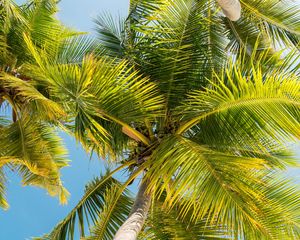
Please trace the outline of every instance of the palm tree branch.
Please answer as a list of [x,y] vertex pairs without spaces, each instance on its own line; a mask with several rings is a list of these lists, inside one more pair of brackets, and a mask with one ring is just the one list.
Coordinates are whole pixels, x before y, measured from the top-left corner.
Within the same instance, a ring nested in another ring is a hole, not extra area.
[[232,108],[248,106],[255,106],[259,104],[270,103],[275,103],[293,105],[299,107],[300,107],[300,103],[299,102],[284,98],[279,98],[275,97],[273,98],[264,98],[266,99],[259,98],[255,98],[240,100],[233,102],[229,102],[224,104],[220,107],[216,109],[209,112],[205,113],[198,117],[194,118],[187,122],[182,124],[178,129],[176,133],[178,134],[182,134],[189,129],[201,121],[212,115],[225,111],[227,111]]
[[[105,202],[100,205],[93,202],[91,204],[91,209],[88,208],[89,201],[92,201],[94,195],[99,193],[104,202],[105,200],[103,197],[105,196],[105,190],[109,180],[113,180],[112,175],[124,168],[130,166],[137,161],[133,160],[123,164],[111,172],[107,173],[102,179],[92,186],[92,189],[87,188],[87,190],[85,194],[79,202],[65,218],[53,229],[51,233],[46,235],[41,238],[35,238],[37,239],[44,240],[49,239],[54,240],[73,239],[74,233],[75,220],[77,215],[79,219],[79,226],[81,237],[84,237],[84,228],[85,220],[91,228],[91,224],[89,222],[89,218],[92,219],[92,224],[97,225],[97,220],[99,215],[102,211],[105,206]],[[115,208],[116,204],[118,204],[118,199],[120,198],[130,182],[132,182],[143,170],[143,168],[139,168],[131,175],[125,183],[120,185],[115,193],[114,200],[110,205],[108,214],[105,220],[104,224],[108,225],[108,221],[112,221],[109,217],[112,212]],[[83,213],[84,209],[86,217],[84,219]],[[104,232],[108,229],[103,229]],[[95,226],[95,232],[97,227]],[[102,188],[105,187],[105,189]]]
[[[300,34],[300,30],[292,28],[285,24],[279,21],[276,21],[276,19],[269,16],[258,9],[259,8],[254,7],[246,1],[242,0],[241,1],[242,7],[246,9],[252,13],[250,14],[253,14],[266,21],[274,25],[280,27],[278,28],[284,29],[290,32],[298,35]],[[277,5],[278,3],[280,1],[277,1]],[[276,4],[274,3],[273,3],[274,5]],[[295,7],[297,7],[296,5]]]
[[[147,164],[154,166],[147,173],[146,177],[150,182],[149,188],[155,189],[159,192],[155,195],[159,198],[163,192],[167,193],[164,202],[164,206],[168,209],[173,209],[175,205],[179,204],[182,206],[177,210],[180,217],[185,218],[189,213],[193,214],[188,219],[193,222],[206,217],[208,223],[217,221],[217,224],[225,224],[225,226],[233,230],[237,227],[240,235],[245,231],[254,231],[257,236],[269,236],[271,239],[279,233],[274,225],[279,226],[272,214],[275,214],[280,220],[285,219],[286,226],[292,225],[296,228],[298,223],[295,217],[297,213],[290,215],[294,210],[289,208],[289,215],[278,205],[285,203],[268,193],[272,189],[269,189],[269,171],[265,166],[265,160],[246,156],[237,156],[223,152],[218,152],[210,149],[205,146],[201,146],[185,138],[178,136],[162,142],[160,147]],[[264,208],[277,202],[278,206],[272,210]],[[287,205],[293,209],[294,205],[294,200]],[[159,165],[160,172],[153,171]],[[168,183],[173,187],[166,191]],[[204,190],[210,188],[209,192]],[[229,212],[235,213],[232,216]]]

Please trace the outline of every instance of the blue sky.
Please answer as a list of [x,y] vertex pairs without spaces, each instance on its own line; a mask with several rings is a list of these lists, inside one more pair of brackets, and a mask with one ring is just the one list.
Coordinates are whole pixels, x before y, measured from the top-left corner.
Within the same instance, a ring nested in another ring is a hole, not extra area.
[[60,4],[60,8],[61,10],[58,16],[63,22],[69,26],[73,27],[82,31],[86,31],[91,32],[93,29],[93,24],[92,19],[96,17],[100,14],[104,12],[109,12],[116,16],[120,14],[122,16],[126,16],[127,12],[128,12],[129,0],[86,0],[82,1],[78,0],[62,0]]
[[[102,161],[97,159],[93,159],[89,162],[89,157],[75,141],[70,137],[62,134],[70,154],[71,166],[62,170],[62,177],[65,185],[71,193],[71,197],[68,206],[63,206],[59,205],[58,200],[47,195],[44,190],[31,187],[21,187],[20,183],[20,179],[11,173],[8,188],[8,200],[11,208],[7,211],[0,210],[0,240],[18,240],[29,239],[33,236],[38,236],[51,230],[55,224],[65,216],[81,197],[83,193],[84,186],[88,180],[98,175],[102,171],[104,166]],[[93,24],[92,19],[102,12],[110,12],[114,15],[126,15],[128,8],[128,4],[129,0],[62,0],[60,4],[61,11],[57,17],[66,24],[79,30],[91,32],[93,28]],[[299,171],[292,170],[288,173],[295,175],[299,175]]]
[[[71,197],[68,206],[61,206],[56,198],[50,197],[44,190],[32,187],[22,187],[19,179],[14,173],[9,173],[9,177],[8,190],[7,194],[10,207],[8,211],[0,210],[0,240],[20,240],[29,239],[33,236],[39,236],[50,231],[72,208],[82,196],[84,187],[88,180],[100,175],[100,171],[104,169],[103,161],[94,158],[90,161],[88,156],[78,144],[70,137],[62,134],[70,154],[71,166],[62,170],[62,178],[65,185],[71,193]],[[62,0],[60,4],[60,12],[57,17],[67,25],[82,31],[92,32],[93,24],[92,19],[102,12],[110,12],[114,15],[119,15],[123,16],[127,14],[129,0]],[[16,2],[24,2],[20,0]]]

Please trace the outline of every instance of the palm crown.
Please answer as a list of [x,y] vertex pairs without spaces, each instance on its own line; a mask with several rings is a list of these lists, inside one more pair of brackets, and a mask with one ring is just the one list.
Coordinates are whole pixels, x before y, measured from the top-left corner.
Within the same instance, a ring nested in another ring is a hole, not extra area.
[[[299,239],[299,191],[296,185],[281,174],[282,169],[297,164],[286,150],[286,143],[299,139],[299,72],[297,64],[292,63],[299,57],[299,8],[291,2],[284,3],[278,0],[258,1],[241,1],[242,15],[240,21],[232,22],[221,13],[219,6],[216,1],[176,0],[131,0],[129,17],[116,23],[110,16],[101,16],[96,21],[98,38],[94,40],[79,36],[71,37],[73,33],[69,30],[61,40],[38,42],[32,35],[20,34],[23,46],[30,59],[21,63],[29,82],[13,74],[3,73],[3,86],[10,89],[18,88],[17,94],[29,100],[23,117],[6,127],[12,127],[18,122],[24,127],[30,113],[42,112],[38,122],[59,126],[74,135],[87,149],[95,152],[117,165],[116,169],[95,180],[87,186],[85,194],[74,210],[43,239],[73,239],[77,218],[81,236],[86,236],[85,225],[89,223],[91,235],[88,239],[113,239],[135,239],[141,229],[148,212],[149,216],[139,238],[144,239],[229,239]],[[141,174],[143,179],[134,202],[125,188]],[[130,173],[128,179],[122,183],[113,178],[113,174],[124,168]],[[4,152],[3,159],[10,159],[17,155]],[[56,116],[57,109],[63,109],[62,116]],[[289,49],[288,54],[282,53],[283,49]],[[50,36],[56,36],[54,31]]]

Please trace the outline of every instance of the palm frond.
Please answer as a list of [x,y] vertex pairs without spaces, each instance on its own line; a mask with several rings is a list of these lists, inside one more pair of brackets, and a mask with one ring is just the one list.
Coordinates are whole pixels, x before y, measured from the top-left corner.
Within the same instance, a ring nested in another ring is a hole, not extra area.
[[[177,205],[181,206],[176,210],[182,218],[189,216],[189,221],[194,223],[200,220],[206,219],[206,224],[221,224],[231,231],[236,232],[243,237],[245,233],[252,233],[252,239],[297,239],[299,232],[299,207],[296,200],[299,196],[299,188],[294,184],[279,179],[277,174],[267,169],[266,160],[218,152],[181,137],[170,137],[160,144],[147,164],[151,165],[146,175],[150,183],[149,189],[156,189],[158,198],[165,192],[166,196],[163,206],[167,209],[173,209]],[[274,184],[282,184],[276,193]],[[286,195],[288,201],[278,197]]]
[[[252,149],[257,149],[260,151],[268,151],[274,147],[284,147],[287,141],[292,141],[299,137],[299,90],[300,86],[296,76],[293,74],[279,73],[278,70],[267,72],[262,71],[258,60],[257,64],[253,65],[250,69],[246,70],[237,63],[229,68],[222,76],[215,76],[215,83],[211,82],[211,87],[205,89],[205,91],[195,91],[190,93],[189,97],[184,104],[184,122],[179,129],[177,133],[183,133],[189,129],[191,134],[193,135],[192,127],[196,125],[201,132],[201,136],[204,144],[211,144],[214,140],[214,144],[231,145],[234,141],[235,145],[239,143]],[[201,129],[205,129],[204,133]]]
[[85,56],[89,54],[93,54],[95,56],[102,55],[104,51],[101,46],[97,43],[95,39],[87,35],[82,35],[78,36],[73,36],[64,40],[62,44],[58,46],[57,52],[52,53],[56,59],[56,62],[60,64],[81,64]]
[[97,233],[104,237],[111,236],[117,227],[115,224],[123,220],[129,213],[129,209],[128,205],[132,203],[129,192],[126,190],[120,194],[121,184],[108,173],[107,174],[90,182],[87,186],[83,197],[70,213],[53,229],[51,233],[40,238],[35,239],[49,239],[53,240],[74,239],[77,223],[80,232],[80,236],[84,237],[86,233],[85,229],[86,223],[91,229],[94,224],[96,224],[93,232],[96,240]]
[[0,207],[3,209],[7,209],[9,206],[6,199],[6,177],[3,171],[3,169],[1,166],[0,171]]
[[[64,40],[72,36],[80,34],[65,27],[57,20],[55,15],[57,11],[57,1],[49,0],[51,1],[30,1],[21,6],[18,6],[16,10],[19,13],[23,20],[22,21],[18,18],[13,18],[7,30],[3,34],[3,38],[6,45],[6,53],[7,57],[3,60],[2,64],[14,71],[24,63],[32,60],[32,57],[27,49],[23,38],[23,34],[26,33],[32,40],[36,47],[43,49],[51,55]],[[4,1],[8,3],[12,1]]]
[[86,240],[108,240],[112,239],[119,228],[126,220],[130,212],[131,208],[133,204],[133,199],[129,197],[131,196],[127,190],[123,195],[119,196],[119,189],[114,188],[104,194],[105,204],[102,211],[98,216],[97,222],[93,227],[91,231],[91,236],[86,238]]
[[265,50],[274,46],[274,42],[270,42],[262,32],[260,28],[251,19],[247,18],[243,18],[239,21],[233,22],[225,18],[223,20],[228,30],[226,31],[229,42],[226,48],[232,53],[237,53],[241,50],[246,48],[248,55],[251,55],[258,42],[258,50]]
[[66,158],[66,151],[61,142],[61,139],[55,134],[55,130],[45,124],[40,123],[37,119],[35,121],[24,114],[23,117],[19,117],[16,122],[1,128],[1,139],[0,143],[1,149],[0,153],[1,163],[0,165],[7,164],[18,171],[22,178],[22,183],[25,185],[35,185],[46,189],[50,195],[58,195],[61,202],[66,204],[68,193],[64,188],[61,181],[59,172],[61,168],[68,165],[68,161]]
[[213,224],[208,224],[205,218],[200,220],[195,223],[192,223],[188,220],[183,220],[179,218],[177,208],[168,211],[163,207],[163,203],[157,199],[153,204],[143,230],[140,234],[138,240],[148,240],[153,239],[168,240],[185,239],[196,240],[201,239],[205,240],[220,239],[232,239],[232,233],[227,230],[224,226]]
[[299,9],[299,4],[289,0],[285,1],[275,0],[262,1],[258,0],[253,0],[247,1],[241,0],[241,4],[243,9],[244,9],[246,14],[252,15],[273,25],[279,28],[298,35],[300,34],[300,25],[299,18],[300,20]]
[[20,23],[26,23],[26,21],[22,13],[21,9],[14,1],[10,0],[3,0],[1,3],[1,17],[0,21],[1,31],[3,33],[7,33],[12,24],[12,22],[16,21]]
[[61,43],[65,38],[71,36],[75,34],[75,32],[68,29],[62,25],[60,21],[59,22],[55,16],[57,12],[57,1],[53,0],[46,1],[33,1],[26,6],[23,10],[24,15],[25,15],[29,25],[29,34],[33,41],[35,45],[39,47],[43,47],[47,44],[47,50],[50,51],[52,50],[51,47]]
[[2,96],[9,100],[13,100],[13,106],[16,111],[23,108],[31,108],[31,114],[39,112],[39,118],[43,119],[43,115],[47,117],[47,119],[56,120],[60,119],[61,117],[65,115],[64,111],[61,106],[47,98],[39,92],[32,81],[25,81],[22,79],[13,76],[9,74],[2,73],[0,76],[0,85],[6,94]]
[[[262,43],[267,47],[271,47],[274,49],[283,48],[298,48],[300,32],[299,12],[300,8],[298,3],[288,0],[287,1],[273,0],[263,1],[255,0],[241,2],[244,12],[241,20],[236,23],[231,23],[230,29],[239,28],[235,35],[239,35],[240,36],[239,40],[246,38],[251,39],[257,30],[261,33],[260,36]],[[247,25],[251,30],[248,34]],[[234,42],[238,45],[238,40]]]
[[[194,88],[199,88],[207,83],[206,77],[211,75],[211,70],[214,68],[218,69],[221,67],[226,55],[224,51],[225,47],[222,36],[224,30],[224,26],[216,16],[211,3],[191,0],[187,1],[179,0],[174,1],[162,1],[153,6],[154,10],[143,16],[143,11],[135,21],[135,10],[132,11],[133,19],[130,25],[136,41],[131,43],[128,55],[133,57],[132,58],[142,70],[146,74],[150,76],[152,81],[157,82],[161,90],[166,96],[167,102],[170,106],[174,106],[179,102],[186,92]],[[138,3],[139,12],[142,4]]]
[[[10,35],[13,29],[14,32],[20,32],[22,28],[28,27],[28,24],[24,16],[20,7],[16,5],[14,1],[9,0],[5,0],[1,2],[0,32],[0,42],[1,40],[0,47],[1,53],[0,60],[0,64],[1,68],[6,68],[9,66],[14,65],[16,60],[12,53],[12,47]],[[19,39],[20,36],[16,36],[12,41],[18,41],[15,39]]]
[[[118,124],[124,129],[146,144],[149,144],[149,139],[135,129],[135,126],[131,126],[132,122],[138,123],[147,119],[152,119],[160,115],[164,106],[163,98],[160,95],[155,84],[149,82],[147,78],[143,77],[129,65],[127,61],[117,61],[104,58],[95,59],[92,55],[86,57],[80,66],[75,64],[71,65],[51,63],[42,56],[48,56],[37,51],[31,41],[27,39],[28,46],[36,60],[40,72],[44,79],[48,84],[51,95],[61,102],[66,109],[74,114],[75,132],[78,139],[80,140],[88,137],[105,152],[107,148],[111,148],[110,139],[110,133],[103,127],[110,121],[114,124]],[[124,134],[120,131],[119,134]]]
[[102,14],[97,17],[94,21],[96,25],[95,29],[97,34],[97,38],[102,46],[106,50],[106,54],[115,57],[120,57],[125,54],[123,53],[124,49],[123,45],[125,41],[125,21],[120,16],[118,20],[114,19],[112,15],[111,15],[107,13],[106,14]]
[[300,63],[299,58],[300,60],[300,55],[298,51],[298,49],[293,49],[295,50],[292,50],[288,53],[286,55],[280,63],[275,66],[278,68],[278,71],[287,73],[287,75],[291,74],[295,74],[298,78],[300,75]]

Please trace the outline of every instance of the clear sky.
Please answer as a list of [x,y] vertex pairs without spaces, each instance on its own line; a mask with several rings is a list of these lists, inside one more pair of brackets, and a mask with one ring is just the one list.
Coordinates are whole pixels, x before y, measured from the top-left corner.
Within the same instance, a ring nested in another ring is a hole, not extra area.
[[[104,165],[101,160],[95,159],[89,162],[89,157],[84,152],[81,147],[77,145],[73,139],[65,135],[61,135],[64,137],[66,145],[70,152],[71,166],[62,170],[62,178],[65,185],[71,193],[71,198],[67,206],[63,206],[59,205],[58,200],[47,195],[44,190],[31,187],[21,187],[19,178],[12,173],[10,175],[8,187],[8,200],[10,204],[10,208],[7,212],[0,209],[0,240],[20,240],[29,239],[33,236],[39,236],[50,231],[72,208],[82,196],[84,187],[87,181],[95,176],[98,176]],[[123,16],[127,14],[129,0],[62,0],[60,4],[61,11],[58,16],[64,23],[79,30],[84,31],[92,32],[93,26],[92,19],[102,12],[110,12],[115,15],[119,14]],[[290,172],[294,175],[299,175],[299,171],[294,170]],[[17,2],[23,2],[20,0]]]
[[[29,239],[33,236],[39,236],[50,231],[76,204],[83,194],[84,187],[88,180],[99,175],[104,166],[102,160],[94,159],[89,162],[89,157],[75,141],[70,137],[63,134],[66,145],[70,152],[71,166],[62,170],[62,178],[65,185],[71,193],[71,197],[68,206],[63,206],[59,205],[58,199],[50,197],[45,190],[32,187],[22,187],[19,178],[13,173],[8,173],[9,177],[8,190],[7,194],[10,207],[8,211],[4,211],[0,209],[0,240],[22,240]],[[58,16],[64,23],[79,30],[91,32],[93,28],[93,24],[92,19],[102,12],[110,12],[114,15],[118,15],[125,16],[128,11],[128,0],[62,0],[60,4],[60,12]],[[21,0],[16,2],[25,2]]]

